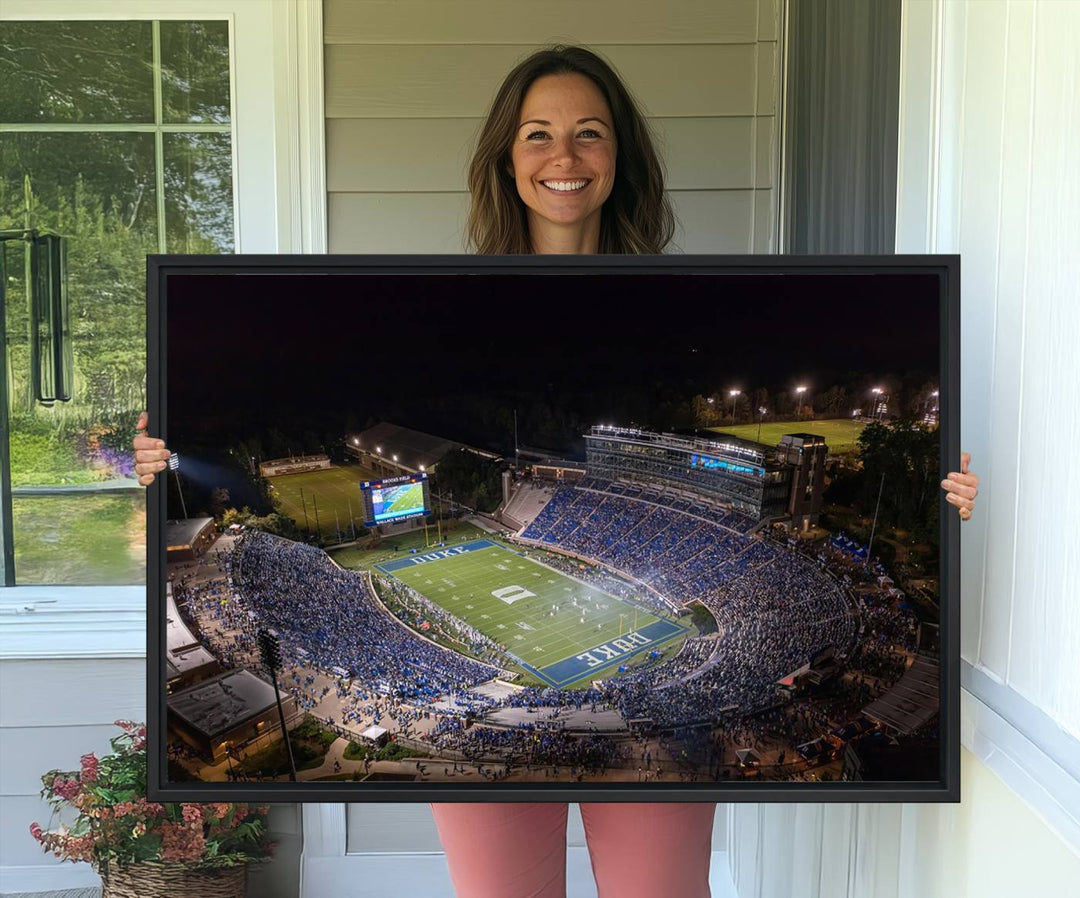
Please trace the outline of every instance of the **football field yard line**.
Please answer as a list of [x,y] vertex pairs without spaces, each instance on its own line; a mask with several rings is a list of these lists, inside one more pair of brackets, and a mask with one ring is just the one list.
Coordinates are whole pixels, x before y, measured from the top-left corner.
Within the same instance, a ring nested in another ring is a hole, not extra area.
[[[375,566],[382,574],[395,578],[500,643],[521,660],[523,668],[555,688],[589,677],[590,672],[584,668],[573,676],[555,678],[543,671],[629,634],[616,632],[621,608],[624,619],[634,610],[640,622],[638,630],[665,620],[654,613],[521,554],[504,545],[487,540],[476,540],[461,546],[389,561]],[[507,603],[493,594],[516,580],[533,595]],[[525,560],[553,575],[541,584],[518,575],[527,572]],[[650,649],[662,646],[686,630],[673,623],[674,631],[646,647]],[[593,675],[640,654],[635,650],[591,671]],[[600,630],[584,629],[579,617],[588,612],[590,624],[601,623]],[[582,601],[578,608],[566,607],[568,591]],[[586,612],[583,606],[596,604],[615,605],[606,610]],[[550,606],[558,603],[562,620],[551,621]],[[435,584],[449,579],[456,584],[451,592]],[[514,563],[506,564],[508,557],[495,550],[501,550],[516,558]],[[440,570],[428,568],[434,563]]]

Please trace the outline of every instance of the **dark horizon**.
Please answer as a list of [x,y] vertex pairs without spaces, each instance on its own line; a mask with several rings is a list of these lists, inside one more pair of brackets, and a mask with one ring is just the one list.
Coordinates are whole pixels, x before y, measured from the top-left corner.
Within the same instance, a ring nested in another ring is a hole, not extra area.
[[542,444],[541,434],[566,433],[593,422],[667,429],[693,395],[740,389],[745,395],[765,386],[773,414],[777,398],[790,405],[793,385],[806,382],[811,397],[841,383],[873,383],[891,376],[908,393],[938,379],[939,281],[933,274],[597,274],[586,271],[554,274],[494,274],[170,274],[167,328],[168,438],[175,445],[265,435],[270,430],[336,432],[381,420],[478,444],[507,439],[510,410],[518,407],[521,441]]

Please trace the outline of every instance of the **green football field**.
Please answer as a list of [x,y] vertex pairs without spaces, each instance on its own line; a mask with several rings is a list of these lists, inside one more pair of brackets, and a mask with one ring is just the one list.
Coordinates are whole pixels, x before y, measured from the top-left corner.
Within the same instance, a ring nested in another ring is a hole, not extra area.
[[542,680],[561,688],[616,674],[619,665],[638,661],[650,651],[690,634],[691,629],[553,570],[536,560],[485,540],[465,545],[446,557],[437,552],[390,561],[376,566],[379,572],[402,581],[507,648]]
[[715,427],[710,430],[774,447],[785,433],[807,433],[825,436],[830,455],[854,453],[857,449],[857,439],[866,425],[860,422],[844,419],[830,419],[832,420],[773,422],[763,423],[760,429],[760,439],[758,435],[758,424],[739,425],[731,427]]
[[359,483],[363,479],[373,479],[370,472],[359,466],[346,466],[268,478],[275,503],[280,512],[313,532],[317,529],[316,514],[317,508],[318,528],[325,536],[333,535],[338,525],[346,536],[351,535],[350,518],[358,529],[363,525],[363,511]]

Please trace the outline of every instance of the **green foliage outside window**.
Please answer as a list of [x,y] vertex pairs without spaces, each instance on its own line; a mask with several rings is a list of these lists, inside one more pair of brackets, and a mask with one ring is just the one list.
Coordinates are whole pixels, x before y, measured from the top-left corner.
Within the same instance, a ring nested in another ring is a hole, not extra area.
[[[145,407],[146,347],[145,255],[160,252],[205,253],[232,252],[234,241],[228,28],[226,22],[108,22],[4,22],[0,47],[0,230],[34,229],[67,237],[68,284],[75,375],[73,400],[47,408],[34,401],[29,374],[29,326],[22,241],[4,242],[7,278],[3,325],[6,329],[16,570],[18,582],[139,583],[145,576],[145,499],[134,478],[130,445],[138,412]],[[81,488],[90,493],[45,495],[47,488]],[[155,109],[155,78],[161,82],[161,109]],[[125,483],[132,488],[127,494],[114,491]],[[95,495],[104,484],[112,491]]]

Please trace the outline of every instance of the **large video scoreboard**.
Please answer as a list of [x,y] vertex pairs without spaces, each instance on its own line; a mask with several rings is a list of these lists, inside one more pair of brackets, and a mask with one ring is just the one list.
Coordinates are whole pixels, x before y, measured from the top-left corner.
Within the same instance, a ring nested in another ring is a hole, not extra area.
[[360,486],[363,505],[365,525],[369,527],[387,523],[393,523],[431,514],[430,489],[426,472],[374,481],[361,481]]

